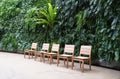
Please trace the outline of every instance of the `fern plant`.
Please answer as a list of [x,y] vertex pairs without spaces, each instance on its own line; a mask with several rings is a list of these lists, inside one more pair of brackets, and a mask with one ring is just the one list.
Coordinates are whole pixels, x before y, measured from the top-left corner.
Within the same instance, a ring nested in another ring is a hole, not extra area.
[[44,27],[50,27],[51,29],[56,21],[55,20],[57,13],[57,8],[52,6],[49,2],[48,5],[48,6],[43,8],[39,11],[36,13],[38,18],[36,22],[37,24],[41,24],[46,26]]
[[48,5],[44,7],[40,10],[36,12],[37,17],[36,22],[37,24],[42,25],[43,29],[44,27],[46,39],[48,39],[49,35],[49,31],[52,30],[52,29],[57,21],[56,22],[57,11],[57,7],[53,7],[50,2],[49,4],[48,2]]

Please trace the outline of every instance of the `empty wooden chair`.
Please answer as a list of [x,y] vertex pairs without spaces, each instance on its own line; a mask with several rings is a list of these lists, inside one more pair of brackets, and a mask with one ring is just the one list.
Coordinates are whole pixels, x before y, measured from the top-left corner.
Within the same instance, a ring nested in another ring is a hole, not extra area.
[[27,53],[29,55],[29,59],[31,54],[33,59],[33,55],[37,49],[37,43],[32,43],[31,48],[30,50],[24,50],[24,59]]
[[53,44],[52,47],[52,49],[50,53],[46,53],[45,52],[44,57],[47,56],[49,59],[50,57],[50,64],[53,63],[53,57],[57,57],[58,53],[59,55],[59,51],[60,45],[58,44]]
[[67,69],[68,67],[68,62],[70,58],[71,60],[74,55],[74,51],[75,45],[67,45],[66,43],[64,50],[64,54],[58,55],[57,58],[57,66],[58,66],[60,62],[59,61],[60,58],[64,59],[64,66],[66,61],[67,61]]
[[86,62],[86,60],[89,64],[89,68],[91,71],[91,54],[92,46],[86,46],[82,45],[80,49],[80,55],[72,58],[72,68],[73,70],[74,62],[75,61],[79,61],[80,63],[80,69],[82,66],[82,73],[84,70],[84,62]]
[[38,55],[39,57],[40,55],[40,61],[43,61],[41,60],[45,61],[44,56],[43,58],[44,54],[44,53],[48,53],[49,51],[49,44],[47,43],[43,43],[43,45],[41,51],[36,51],[35,56],[35,61]]

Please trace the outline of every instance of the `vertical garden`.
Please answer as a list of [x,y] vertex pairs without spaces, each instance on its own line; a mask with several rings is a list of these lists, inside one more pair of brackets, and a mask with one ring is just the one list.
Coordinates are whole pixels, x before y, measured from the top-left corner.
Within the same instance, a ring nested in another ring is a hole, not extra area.
[[65,44],[73,44],[76,46],[75,49],[75,55],[79,55],[79,50],[81,45],[92,45],[92,63],[102,65],[101,63],[104,63],[104,66],[120,69],[120,39],[120,1],[118,0],[0,0],[0,50],[3,51],[8,51],[22,53],[24,49],[29,49],[31,45],[32,42],[37,42],[38,44],[38,50],[40,50],[43,43],[46,42],[50,43],[50,44],[54,43],[58,43],[62,46],[60,50],[62,54],[62,52]]

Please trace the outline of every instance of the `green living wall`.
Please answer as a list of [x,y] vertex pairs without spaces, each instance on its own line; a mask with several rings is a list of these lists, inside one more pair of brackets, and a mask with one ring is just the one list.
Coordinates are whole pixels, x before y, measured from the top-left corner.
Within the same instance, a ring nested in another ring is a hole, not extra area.
[[59,43],[61,46],[60,53],[62,53],[65,44],[73,44],[76,46],[75,49],[75,55],[79,55],[80,46],[83,45],[92,45],[92,58],[93,64],[97,64],[104,65],[102,64],[103,62],[105,66],[120,69],[120,41],[119,43],[120,37],[120,4],[119,6],[120,2],[119,0],[0,0],[0,50],[16,52],[23,53],[24,48],[25,49],[29,49],[31,45],[32,42],[37,42],[38,44],[38,50],[40,50],[43,43],[46,42],[50,43],[52,46],[52,43]]

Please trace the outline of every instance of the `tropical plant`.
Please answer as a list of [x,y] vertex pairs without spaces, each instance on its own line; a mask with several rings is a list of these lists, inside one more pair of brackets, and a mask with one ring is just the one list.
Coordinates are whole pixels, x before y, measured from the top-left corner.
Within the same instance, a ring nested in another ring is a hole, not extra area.
[[52,30],[52,29],[54,25],[57,21],[56,22],[57,11],[57,7],[53,7],[49,2],[48,5],[48,6],[43,7],[40,11],[36,12],[37,17],[36,22],[38,24],[42,25],[45,30],[45,31],[47,38],[45,39],[48,39],[49,31]]

